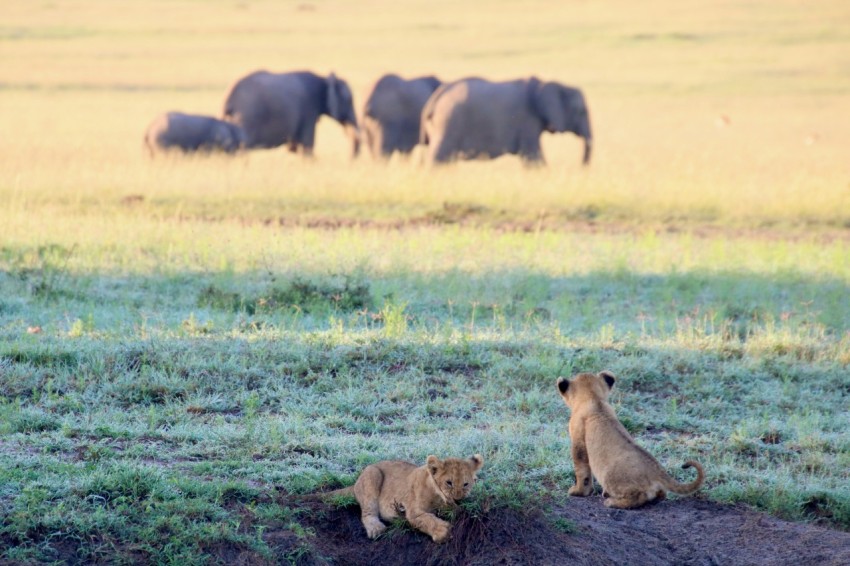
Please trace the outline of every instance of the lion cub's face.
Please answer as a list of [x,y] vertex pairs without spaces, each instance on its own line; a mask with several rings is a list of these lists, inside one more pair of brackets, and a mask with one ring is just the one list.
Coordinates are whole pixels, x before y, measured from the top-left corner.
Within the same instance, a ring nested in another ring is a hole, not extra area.
[[455,503],[466,497],[473,487],[476,478],[475,474],[483,466],[483,458],[477,454],[467,459],[449,458],[442,460],[433,455],[428,456],[427,461],[428,470],[434,480],[442,498],[448,503]]
[[576,409],[578,405],[591,399],[607,400],[611,390],[616,380],[614,375],[608,371],[603,371],[598,374],[588,373],[580,373],[571,380],[562,377],[558,379],[557,384],[558,389],[566,405],[572,410]]

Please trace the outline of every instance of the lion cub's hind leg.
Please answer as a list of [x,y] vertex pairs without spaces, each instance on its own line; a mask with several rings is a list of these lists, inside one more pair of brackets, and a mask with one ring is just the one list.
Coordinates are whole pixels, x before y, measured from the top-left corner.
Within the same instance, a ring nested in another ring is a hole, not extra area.
[[375,539],[385,531],[387,527],[380,519],[380,494],[384,479],[384,474],[377,466],[371,465],[365,468],[354,485],[354,494],[361,508],[361,519],[370,539]]
[[648,503],[652,503],[660,501],[666,498],[666,492],[662,489],[658,489],[654,491],[638,490],[629,491],[625,494],[612,497],[606,493],[602,496],[609,496],[603,501],[606,507],[626,509],[630,509],[640,507]]
[[645,491],[631,491],[621,496],[610,496],[604,500],[604,506],[611,508],[629,509],[639,507],[647,503],[649,499]]

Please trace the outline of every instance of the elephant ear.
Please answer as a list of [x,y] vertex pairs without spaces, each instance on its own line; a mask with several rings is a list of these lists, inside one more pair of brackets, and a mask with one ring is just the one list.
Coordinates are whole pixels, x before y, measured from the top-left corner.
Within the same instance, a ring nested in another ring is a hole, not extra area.
[[542,120],[544,125],[544,129],[550,132],[563,132],[567,131],[568,123],[568,119],[566,106],[562,96],[563,87],[555,82],[538,83],[534,97],[535,106],[538,114]]

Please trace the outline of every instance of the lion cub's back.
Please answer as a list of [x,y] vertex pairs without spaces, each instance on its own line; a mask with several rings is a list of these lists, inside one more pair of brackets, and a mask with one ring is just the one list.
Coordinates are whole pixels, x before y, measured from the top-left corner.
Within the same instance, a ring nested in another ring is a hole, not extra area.
[[380,490],[382,494],[387,493],[397,494],[408,489],[413,476],[419,466],[406,461],[396,460],[386,460],[371,465],[378,468],[383,473],[383,483]]
[[399,460],[386,460],[378,462],[372,465],[378,468],[384,473],[385,477],[390,476],[406,476],[418,468],[418,466],[410,462]]

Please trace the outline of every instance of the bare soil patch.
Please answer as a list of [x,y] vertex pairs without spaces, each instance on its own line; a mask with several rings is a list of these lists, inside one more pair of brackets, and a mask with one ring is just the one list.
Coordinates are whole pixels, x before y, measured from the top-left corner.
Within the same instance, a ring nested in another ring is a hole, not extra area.
[[[308,546],[294,561],[299,564],[490,565],[763,565],[850,565],[850,534],[815,525],[787,522],[739,505],[723,505],[695,498],[669,500],[637,510],[611,510],[603,506],[601,496],[581,499],[573,498],[544,512],[523,513],[502,508],[474,516],[462,511],[454,522],[452,539],[444,545],[434,544],[423,534],[404,528],[392,531],[375,542],[367,538],[361,524],[357,507],[334,509],[320,502],[303,503],[312,511],[302,517],[302,524],[314,530],[316,536],[305,539]],[[271,529],[264,534],[265,541],[281,556],[291,554],[302,543],[287,531]]]
[[330,216],[306,216],[253,217],[236,215],[207,216],[203,215],[182,215],[175,219],[180,222],[237,223],[244,226],[261,225],[286,229],[301,228],[332,231],[346,229],[389,231],[401,231],[443,227],[450,225],[468,228],[488,228],[500,233],[541,233],[545,232],[644,236],[649,233],[657,235],[684,233],[696,238],[707,239],[720,237],[768,241],[811,241],[823,244],[850,240],[850,226],[796,224],[784,226],[756,225],[749,226],[713,224],[696,221],[654,221],[648,222],[588,220],[541,215],[537,218],[516,218],[509,214],[496,213],[483,218],[475,208],[470,212],[463,212],[455,216],[441,214],[442,209],[411,218],[385,219],[370,219]]

